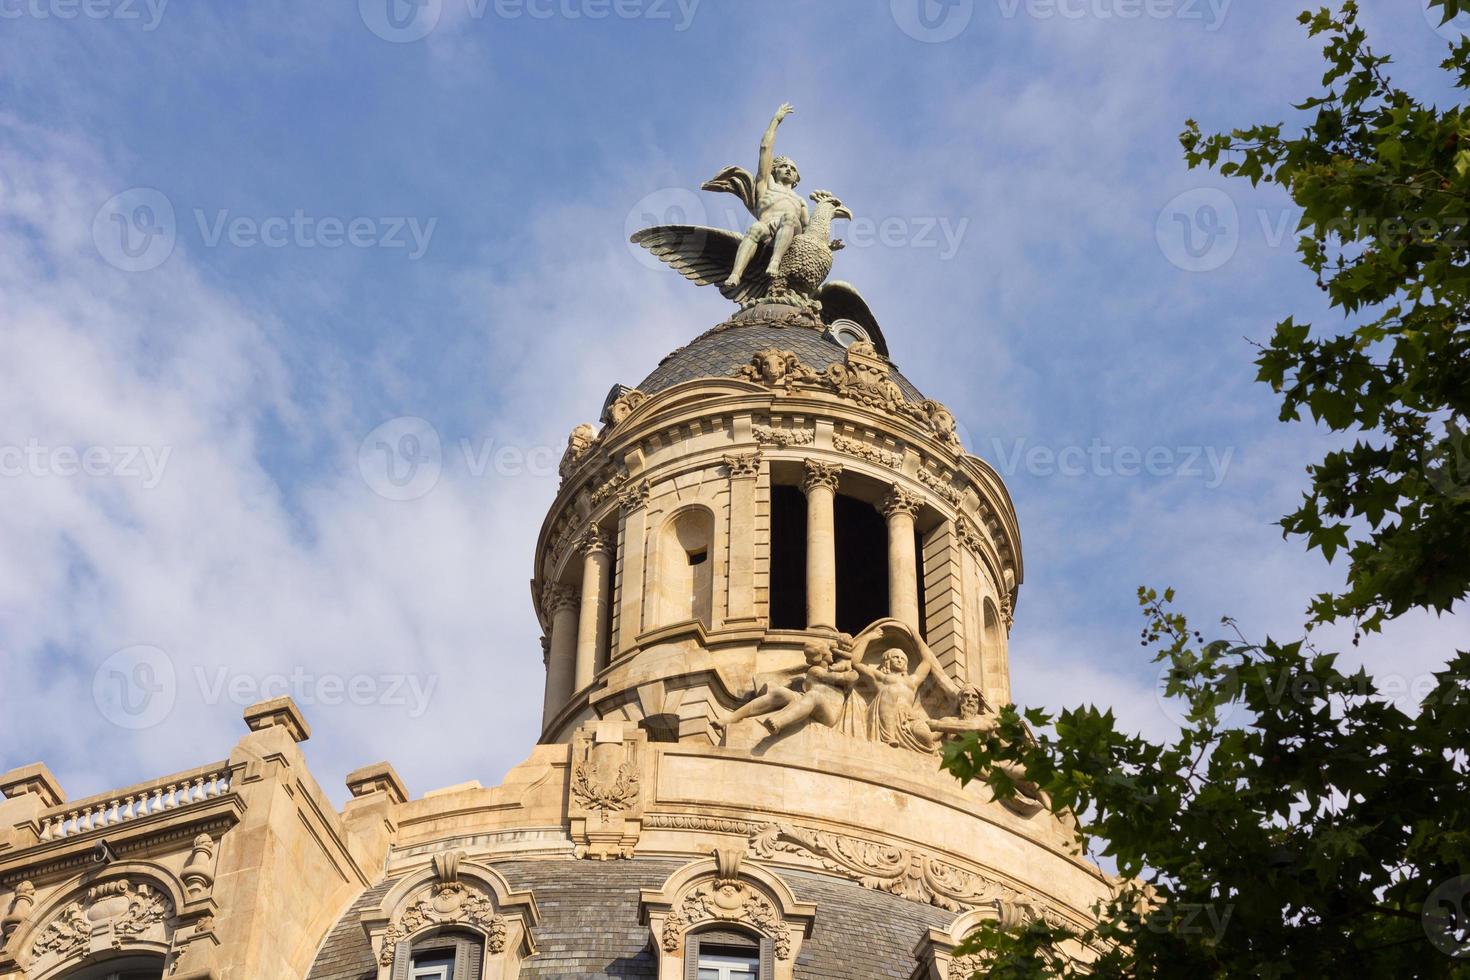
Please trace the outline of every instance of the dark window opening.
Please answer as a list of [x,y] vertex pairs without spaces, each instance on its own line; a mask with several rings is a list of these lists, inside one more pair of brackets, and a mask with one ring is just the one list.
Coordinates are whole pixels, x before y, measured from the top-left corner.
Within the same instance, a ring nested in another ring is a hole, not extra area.
[[705,549],[700,551],[690,552],[687,557],[689,565],[694,566],[704,564],[708,557],[708,553]]
[[769,592],[769,615],[771,629],[803,629],[806,625],[806,498],[800,487],[774,484],[771,488],[771,533]]
[[887,522],[873,505],[838,493],[834,504],[837,580],[836,584],[837,628],[842,632],[856,634],[873,622],[890,615],[887,557]]

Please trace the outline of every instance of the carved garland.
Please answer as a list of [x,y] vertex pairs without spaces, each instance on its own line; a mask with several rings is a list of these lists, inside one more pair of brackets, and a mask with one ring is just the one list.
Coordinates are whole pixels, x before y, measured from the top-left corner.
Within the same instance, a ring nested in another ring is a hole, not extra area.
[[630,808],[637,800],[640,776],[637,767],[631,762],[621,764],[612,780],[604,780],[598,767],[589,762],[584,762],[575,767],[571,790],[572,794],[580,806],[591,811],[620,811]]
[[833,435],[833,448],[869,462],[896,469],[902,465],[902,455],[884,450],[858,439],[851,438],[838,434]]
[[752,431],[755,438],[758,443],[774,445],[783,448],[791,446],[812,444],[815,440],[815,430],[807,428],[792,429],[762,425],[754,425]]
[[503,952],[507,943],[508,927],[505,917],[497,914],[491,899],[460,882],[435,883],[428,895],[404,909],[383,934],[379,962],[383,966],[391,966],[399,943],[430,927],[448,924],[467,924],[479,928],[487,936],[487,950],[491,955]]
[[661,935],[661,944],[666,952],[676,952],[682,944],[685,933],[693,927],[710,921],[746,923],[772,940],[776,959],[788,960],[792,953],[790,936],[773,904],[764,894],[739,879],[716,879],[699,885],[689,892],[665,918]]

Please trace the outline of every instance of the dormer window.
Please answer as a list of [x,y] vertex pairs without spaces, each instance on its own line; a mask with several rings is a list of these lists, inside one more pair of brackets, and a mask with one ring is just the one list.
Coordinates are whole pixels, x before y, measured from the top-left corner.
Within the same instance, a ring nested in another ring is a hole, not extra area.
[[762,969],[762,945],[760,937],[729,929],[715,929],[690,935],[686,941],[685,976],[690,980],[769,980],[771,971]]

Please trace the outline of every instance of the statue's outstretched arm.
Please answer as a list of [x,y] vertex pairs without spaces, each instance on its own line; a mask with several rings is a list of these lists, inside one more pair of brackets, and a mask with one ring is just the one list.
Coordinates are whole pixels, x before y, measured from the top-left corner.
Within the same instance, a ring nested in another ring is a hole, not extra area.
[[774,154],[773,155],[774,143],[777,129],[784,118],[795,110],[789,103],[783,103],[778,109],[765,131],[761,140],[757,176],[757,183],[763,183],[771,178],[772,173]]

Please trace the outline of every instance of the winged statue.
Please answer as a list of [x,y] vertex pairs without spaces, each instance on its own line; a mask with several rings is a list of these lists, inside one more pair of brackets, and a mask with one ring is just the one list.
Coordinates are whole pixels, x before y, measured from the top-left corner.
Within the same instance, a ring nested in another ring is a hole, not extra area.
[[834,195],[821,189],[810,194],[811,210],[795,190],[801,176],[791,158],[773,155],[776,132],[782,121],[795,110],[785,103],[776,112],[762,138],[756,175],[738,166],[727,167],[702,185],[703,190],[731,193],[738,197],[756,219],[744,235],[723,229],[692,225],[664,225],[638,231],[630,239],[698,285],[716,285],[724,296],[747,308],[763,303],[784,303],[811,312],[829,323],[840,317],[853,320],[873,334],[881,335],[870,309],[855,288],[842,281],[827,282],[835,252],[843,247],[842,240],[830,238],[832,221],[852,218],[852,212]]

